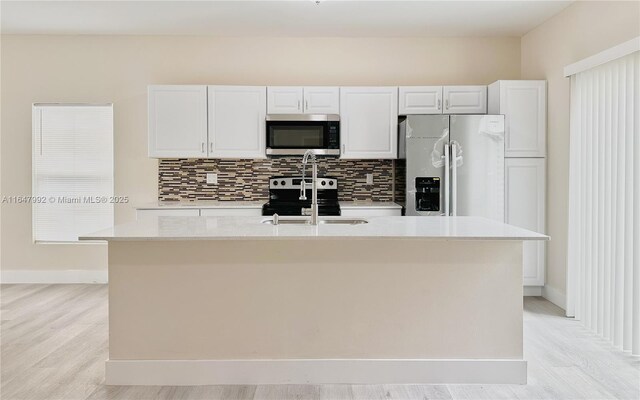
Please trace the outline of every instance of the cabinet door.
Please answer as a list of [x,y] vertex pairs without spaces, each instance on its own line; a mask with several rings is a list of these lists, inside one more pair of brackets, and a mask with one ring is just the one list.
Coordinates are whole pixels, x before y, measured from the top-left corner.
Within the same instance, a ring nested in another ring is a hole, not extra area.
[[505,115],[505,152],[508,157],[544,157],[546,152],[546,81],[500,81],[500,113]]
[[302,104],[303,96],[303,87],[278,86],[267,87],[267,94],[268,98],[267,105],[267,114],[299,114],[303,112]]
[[266,158],[265,149],[266,137],[265,126],[266,104],[266,88],[262,86],[209,86],[209,148],[208,157],[213,158]]
[[442,114],[442,86],[413,86],[411,87],[399,87],[399,114],[403,115],[422,114]]
[[341,209],[341,216],[344,217],[362,217],[360,218],[369,217],[398,216],[402,216],[402,211],[400,208],[396,209],[392,208],[371,208],[361,207],[353,208],[347,208]]
[[162,209],[138,209],[136,215],[138,220],[139,219],[151,217],[158,217],[181,216],[200,216],[200,209],[178,209],[180,208],[172,209]]
[[340,91],[341,141],[342,145],[341,158],[358,159],[390,159],[397,158],[398,102],[398,92],[397,87],[342,87]]
[[305,87],[303,92],[304,102],[304,113],[309,114],[339,114],[339,87]]
[[444,114],[486,114],[487,110],[487,86],[446,86],[443,88],[444,106]]
[[157,158],[168,157],[178,158],[197,157],[206,157],[207,127],[207,87],[203,85],[165,85],[161,86],[149,86],[148,91],[148,156]]
[[262,207],[257,207],[255,208],[204,208],[200,210],[200,215],[203,216],[262,216]]
[[[544,233],[545,229],[545,158],[506,158],[505,163],[505,219],[506,223],[514,225],[537,232]],[[545,243],[536,241],[525,241],[523,245],[523,277],[525,286],[543,286],[545,279]]]

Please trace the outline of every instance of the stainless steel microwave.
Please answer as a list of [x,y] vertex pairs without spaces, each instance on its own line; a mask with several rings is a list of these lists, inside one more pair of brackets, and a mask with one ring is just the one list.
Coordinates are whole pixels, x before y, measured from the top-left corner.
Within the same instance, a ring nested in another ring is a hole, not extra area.
[[317,155],[340,156],[340,138],[339,115],[329,114],[269,114],[266,118],[266,154],[273,156],[302,155],[309,149],[313,149]]

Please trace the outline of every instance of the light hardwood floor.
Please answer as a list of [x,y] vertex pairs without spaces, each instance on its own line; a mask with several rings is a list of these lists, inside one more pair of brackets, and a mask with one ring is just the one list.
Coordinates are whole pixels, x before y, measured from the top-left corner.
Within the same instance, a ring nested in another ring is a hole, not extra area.
[[323,399],[557,399],[640,399],[640,359],[614,349],[580,327],[579,323],[564,317],[560,309],[542,298],[526,298],[524,321],[525,358],[529,363],[529,385],[296,385],[165,387],[117,387],[103,385],[104,361],[107,357],[107,285],[1,285],[1,309],[1,400],[26,399],[91,399],[197,399],[201,400],[228,399]]

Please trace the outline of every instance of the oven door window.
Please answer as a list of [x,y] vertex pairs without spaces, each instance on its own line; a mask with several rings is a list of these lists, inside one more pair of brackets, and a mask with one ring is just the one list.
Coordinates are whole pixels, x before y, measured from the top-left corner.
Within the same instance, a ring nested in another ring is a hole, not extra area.
[[325,147],[325,126],[317,124],[287,124],[279,123],[268,126],[268,146],[275,149],[280,148],[284,149],[289,148],[312,149]]

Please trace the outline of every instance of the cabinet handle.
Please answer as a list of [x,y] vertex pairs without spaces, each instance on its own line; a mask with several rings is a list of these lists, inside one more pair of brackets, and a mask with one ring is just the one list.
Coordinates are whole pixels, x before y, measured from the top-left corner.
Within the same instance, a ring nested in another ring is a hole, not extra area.
[[449,107],[449,101],[448,98],[445,102],[445,109],[447,109],[448,111]]
[[308,100],[305,100],[305,111],[308,111]]
[[345,151],[345,146],[343,143],[342,148],[342,153],[346,152]]
[[213,152],[214,143],[212,142],[210,142],[210,147],[209,145],[210,151],[212,154]]
[[440,110],[441,108],[441,101],[439,98],[437,101],[437,109]]
[[205,153],[205,142],[202,142],[201,145],[201,152],[204,153]]
[[297,102],[297,109],[300,110],[300,107],[301,103],[299,99]]

